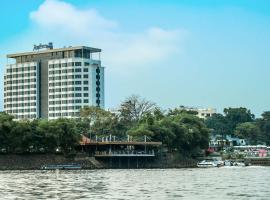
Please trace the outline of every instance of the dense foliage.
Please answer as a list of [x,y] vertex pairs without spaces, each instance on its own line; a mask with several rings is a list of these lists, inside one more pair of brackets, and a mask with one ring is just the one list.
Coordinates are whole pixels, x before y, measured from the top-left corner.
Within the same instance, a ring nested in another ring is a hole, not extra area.
[[67,154],[73,153],[80,141],[82,134],[93,139],[97,136],[105,136],[112,135],[121,138],[127,138],[128,134],[134,139],[138,139],[146,136],[149,140],[162,142],[164,147],[169,151],[178,152],[184,156],[193,156],[197,154],[208,147],[210,129],[216,134],[231,134],[246,139],[252,144],[257,144],[263,142],[270,144],[270,112],[263,113],[262,118],[256,119],[252,113],[245,108],[228,108],[224,109],[224,115],[220,114],[216,114],[205,120],[198,118],[196,112],[192,111],[188,111],[182,108],[169,109],[168,111],[163,111],[153,103],[137,96],[131,96],[122,102],[119,108],[113,112],[104,110],[96,107],[86,107],[81,110],[81,117],[74,119],[66,119],[48,120],[42,119],[30,121],[14,121],[12,116],[5,113],[0,113],[0,152],[4,153],[61,152]]
[[225,135],[229,135],[236,136],[240,138],[245,139],[248,143],[253,145],[258,144],[263,144],[270,145],[270,112],[264,112],[261,118],[255,118],[254,114],[251,113],[248,109],[240,107],[241,108],[224,108],[224,115],[220,114],[215,114],[211,117],[206,120],[207,127],[213,130],[214,134]]
[[66,119],[61,119],[49,121],[47,120],[21,121],[14,121],[12,117],[5,113],[0,113],[0,149],[2,153],[14,153],[37,152],[55,152],[57,151],[65,153],[71,153],[78,144],[81,137],[77,129],[79,122],[78,120]]

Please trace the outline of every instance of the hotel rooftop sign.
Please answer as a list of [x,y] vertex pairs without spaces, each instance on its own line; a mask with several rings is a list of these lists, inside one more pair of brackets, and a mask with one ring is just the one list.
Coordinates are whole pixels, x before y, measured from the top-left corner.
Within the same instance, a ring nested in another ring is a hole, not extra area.
[[44,48],[52,50],[53,48],[53,44],[54,43],[50,42],[47,44],[41,44],[41,43],[38,45],[34,45],[33,50],[33,51],[37,51]]

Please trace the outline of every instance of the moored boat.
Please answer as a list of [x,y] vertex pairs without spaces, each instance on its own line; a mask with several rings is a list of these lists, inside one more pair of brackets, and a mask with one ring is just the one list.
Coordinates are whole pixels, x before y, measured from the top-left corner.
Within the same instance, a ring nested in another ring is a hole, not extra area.
[[54,170],[58,169],[65,170],[78,170],[82,168],[80,165],[76,164],[58,164],[56,165],[52,164],[50,165],[44,165],[40,168],[43,170]]
[[212,159],[206,159],[202,161],[197,163],[197,167],[202,168],[217,167],[219,167],[223,165],[222,162],[223,161],[220,161]]

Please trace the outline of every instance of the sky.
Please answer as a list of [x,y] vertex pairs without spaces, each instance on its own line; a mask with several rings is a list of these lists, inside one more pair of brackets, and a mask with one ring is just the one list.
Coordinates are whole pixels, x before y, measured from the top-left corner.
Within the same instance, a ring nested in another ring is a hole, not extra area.
[[[269,76],[270,72],[270,0],[157,0],[153,1],[137,0],[32,0],[23,1],[18,0],[1,1],[0,17],[0,81],[3,82],[4,69],[7,62],[6,54],[27,51],[32,51],[34,44],[53,42],[56,48],[82,45],[101,48],[102,52],[101,58],[102,64],[105,68],[105,108],[116,108],[128,96],[135,94],[152,101],[164,109],[176,107],[182,105],[203,108],[214,107],[221,113],[225,107],[246,107],[258,116],[264,111],[270,110]],[[0,109],[3,109],[3,85],[0,83]]]

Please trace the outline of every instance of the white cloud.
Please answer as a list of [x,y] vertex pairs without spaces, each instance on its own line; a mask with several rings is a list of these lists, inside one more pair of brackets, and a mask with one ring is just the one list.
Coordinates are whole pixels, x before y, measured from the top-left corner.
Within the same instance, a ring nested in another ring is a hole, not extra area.
[[54,0],[46,0],[37,10],[30,13],[30,19],[34,21],[39,27],[55,31],[64,28],[64,30],[74,32],[77,34],[87,34],[91,30],[102,30],[112,28],[117,26],[116,22],[103,18],[97,11],[93,9],[81,10],[78,9],[72,5],[68,3],[62,1]]
[[118,28],[118,22],[104,18],[98,11],[91,9],[80,9],[71,4],[57,0],[47,0],[35,11],[31,12],[30,17],[34,25],[30,33],[31,36],[27,39],[35,38],[36,40],[57,42],[57,44],[64,45],[77,45],[85,44],[98,47],[103,49],[103,60],[106,66],[115,67],[119,67],[124,66],[125,68],[134,66],[138,67],[162,61],[169,58],[180,52],[185,32],[180,30],[165,30],[159,27],[151,27],[146,30],[137,33],[121,32]]

